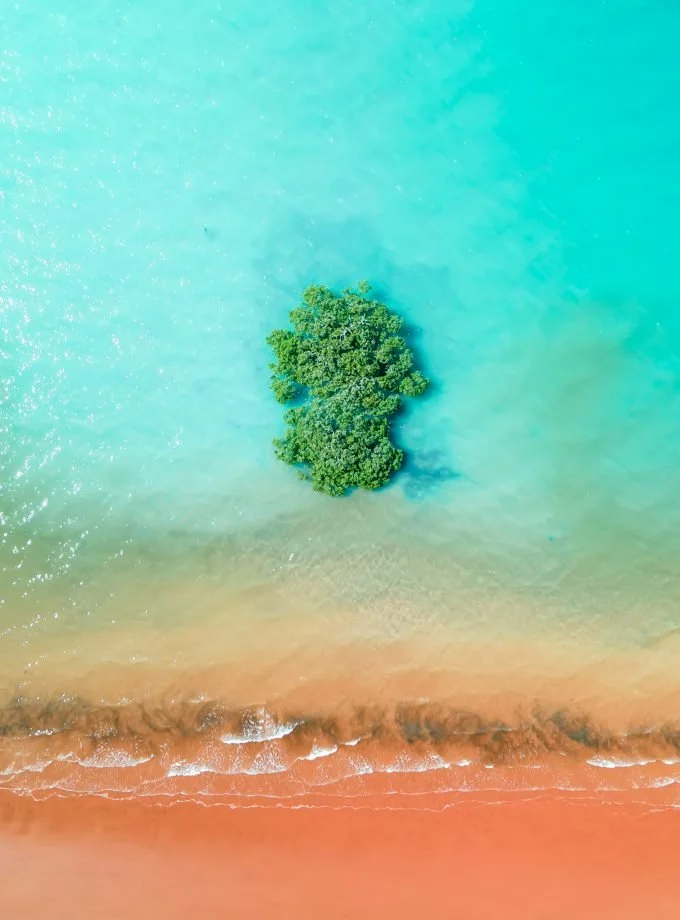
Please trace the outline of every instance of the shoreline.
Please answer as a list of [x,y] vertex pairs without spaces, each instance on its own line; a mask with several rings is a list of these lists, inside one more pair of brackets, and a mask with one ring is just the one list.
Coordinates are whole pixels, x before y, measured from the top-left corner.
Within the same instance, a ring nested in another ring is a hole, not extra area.
[[288,918],[388,916],[394,918],[457,916],[480,920],[503,915],[514,920],[537,920],[616,915],[624,920],[652,913],[656,920],[675,918],[680,897],[676,852],[678,814],[659,806],[653,793],[645,806],[622,794],[615,804],[604,804],[591,794],[509,795],[457,795],[444,810],[432,810],[425,799],[414,809],[377,808],[373,799],[349,800],[333,807],[294,807],[204,808],[194,804],[160,807],[134,801],[114,802],[95,797],[54,798],[41,802],[0,791],[0,862],[3,866],[3,903],[8,915],[34,920],[45,916],[137,920],[150,916],[185,919],[189,912],[247,920],[267,916]]
[[[162,794],[180,799],[199,795],[216,802],[234,796],[300,796],[322,789],[334,795],[362,795],[388,779],[394,788],[406,785],[418,792],[448,793],[462,789],[580,789],[600,792],[665,787],[669,802],[680,787],[680,686],[677,681],[677,641],[655,647],[621,650],[513,642],[437,644],[436,637],[430,643],[395,642],[376,648],[358,643],[334,649],[322,644],[304,646],[293,658],[278,659],[271,652],[206,669],[153,668],[143,665],[113,664],[61,682],[51,670],[0,699],[0,787],[30,794],[59,792],[149,795]],[[48,692],[50,675],[59,692]]]
[[515,710],[506,722],[492,706],[477,711],[439,703],[411,700],[389,705],[346,704],[335,709],[304,709],[287,706],[231,708],[222,700],[170,699],[113,705],[93,705],[73,696],[38,702],[16,701],[0,710],[0,788],[39,797],[61,794],[200,800],[205,804],[242,803],[260,797],[294,801],[312,794],[342,802],[343,797],[401,793],[445,796],[462,791],[512,790],[525,791],[566,789],[599,794],[663,789],[666,804],[680,804],[680,724],[676,721],[631,723],[625,732],[578,708],[545,708],[536,703]]

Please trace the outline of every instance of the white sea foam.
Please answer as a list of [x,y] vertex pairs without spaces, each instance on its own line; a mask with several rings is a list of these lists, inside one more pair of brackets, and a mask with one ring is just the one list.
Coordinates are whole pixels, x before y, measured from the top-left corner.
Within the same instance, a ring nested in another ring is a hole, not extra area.
[[203,763],[196,763],[184,761],[177,761],[170,766],[167,773],[167,777],[190,776],[196,776],[205,773],[215,772],[211,766]]
[[650,788],[660,788],[676,784],[679,780],[669,777],[664,777],[653,780],[648,784]]
[[279,722],[264,709],[257,710],[256,718],[251,721],[241,734],[225,733],[220,737],[220,741],[225,744],[238,744],[259,743],[281,739],[289,735],[302,723],[299,719],[289,722]]
[[152,756],[147,756],[136,758],[125,752],[121,751],[106,751],[92,754],[83,758],[74,753],[60,754],[54,759],[60,762],[73,763],[83,767],[92,768],[128,768],[138,766],[151,760]]
[[616,758],[607,758],[595,757],[585,761],[590,765],[602,768],[610,769],[621,768],[626,768],[638,766],[645,766],[657,762],[653,759],[631,760]]
[[44,771],[44,769],[50,765],[52,761],[48,760],[49,761],[38,761],[34,763],[29,763],[19,766],[15,763],[8,767],[0,771],[0,776],[13,776],[20,775],[24,773],[40,773]]
[[151,756],[136,758],[124,752],[111,752],[103,755],[96,755],[75,761],[84,767],[105,768],[126,768],[135,767],[153,760]]
[[398,757],[395,763],[385,768],[383,772],[394,773],[417,773],[447,769],[451,768],[451,763],[437,754],[433,754],[425,758],[419,759],[413,759],[404,755]]
[[317,759],[324,758],[332,755],[338,751],[338,745],[332,745],[324,747],[315,743],[310,753],[300,759],[311,761]]
[[266,749],[258,753],[249,766],[243,772],[253,775],[278,773],[285,772],[290,768],[290,764],[282,757],[278,751],[270,749]]

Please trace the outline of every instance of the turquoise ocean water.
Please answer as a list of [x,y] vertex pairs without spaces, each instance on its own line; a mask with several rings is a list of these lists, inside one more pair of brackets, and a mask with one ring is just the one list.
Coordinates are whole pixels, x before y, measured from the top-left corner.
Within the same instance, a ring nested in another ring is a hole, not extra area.
[[[50,4],[19,0],[0,9],[0,145],[1,563],[0,652],[4,698],[42,688],[67,689],[66,673],[96,673],[102,663],[182,666],[188,633],[211,635],[191,666],[212,666],[272,643],[288,664],[308,643],[332,656],[337,637],[379,646],[423,632],[454,642],[540,637],[547,643],[572,639],[609,648],[649,648],[680,628],[680,348],[678,43],[680,10],[675,2],[480,0],[258,4],[242,2]],[[282,418],[268,391],[266,333],[282,322],[306,283],[346,286],[364,278],[406,316],[434,388],[425,402],[407,411],[398,428],[410,462],[390,489],[338,501],[311,494],[271,453]]]

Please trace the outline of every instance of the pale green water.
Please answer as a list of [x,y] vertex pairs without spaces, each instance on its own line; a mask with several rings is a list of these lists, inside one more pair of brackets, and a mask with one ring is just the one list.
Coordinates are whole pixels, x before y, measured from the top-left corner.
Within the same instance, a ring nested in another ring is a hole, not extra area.
[[[49,646],[56,661],[93,632],[102,633],[101,657],[132,628],[147,624],[167,638],[221,608],[219,638],[205,663],[221,662],[231,631],[265,630],[290,616],[291,655],[303,641],[297,625],[332,649],[341,611],[349,611],[377,644],[429,625],[450,628],[451,642],[472,636],[546,635],[619,645],[641,645],[679,628],[680,463],[678,211],[680,207],[677,43],[680,15],[675,3],[612,3],[451,2],[234,4],[106,3],[91,9],[63,0],[49,12],[37,1],[4,6],[0,18],[5,49],[0,60],[0,301],[2,342],[2,627],[7,692]],[[280,430],[280,411],[268,393],[266,333],[281,322],[308,281],[344,285],[365,277],[408,318],[434,384],[432,395],[403,419],[400,436],[411,453],[411,467],[384,493],[335,502],[312,494],[272,457],[269,440]],[[154,645],[133,652],[154,662]]]

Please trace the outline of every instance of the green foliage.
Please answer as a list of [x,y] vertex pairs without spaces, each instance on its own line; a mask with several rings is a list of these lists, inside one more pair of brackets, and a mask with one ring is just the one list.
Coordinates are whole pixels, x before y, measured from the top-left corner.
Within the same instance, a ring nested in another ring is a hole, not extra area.
[[310,481],[314,489],[330,495],[341,495],[353,486],[371,490],[384,486],[403,463],[403,452],[392,444],[389,423],[402,407],[402,397],[416,397],[425,392],[429,382],[415,367],[414,355],[400,333],[404,321],[379,302],[369,298],[369,285],[363,281],[356,290],[348,289],[337,295],[324,286],[314,285],[304,291],[301,304],[290,312],[291,330],[274,330],[267,339],[275,354],[271,384],[276,400],[284,404],[300,398],[300,404],[286,411],[284,417],[287,427],[284,437],[274,441],[276,455],[285,462],[299,467],[301,477]]

